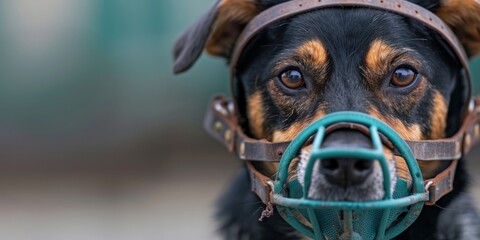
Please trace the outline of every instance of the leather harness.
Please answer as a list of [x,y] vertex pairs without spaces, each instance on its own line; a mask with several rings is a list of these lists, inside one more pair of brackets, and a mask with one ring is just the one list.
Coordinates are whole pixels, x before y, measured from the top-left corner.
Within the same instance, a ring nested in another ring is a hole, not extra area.
[[[231,60],[231,81],[233,85],[237,63],[243,50],[254,36],[271,24],[295,15],[324,8],[341,7],[362,7],[378,9],[396,13],[409,18],[417,20],[440,35],[451,48],[463,67],[469,90],[467,100],[471,100],[471,81],[469,71],[468,58],[464,49],[455,35],[443,21],[431,12],[411,2],[399,0],[295,0],[282,3],[265,10],[255,17],[246,27],[240,36],[235,46]],[[283,153],[290,142],[270,142],[264,139],[260,140],[251,138],[245,134],[238,122],[238,115],[235,101],[230,102],[224,97],[216,97],[211,104],[205,118],[204,125],[207,131],[224,145],[230,152],[234,152],[240,159],[245,161],[250,174],[252,189],[266,205],[271,206],[273,189],[273,180],[255,169],[251,161],[279,162]],[[425,188],[429,193],[429,200],[425,205],[433,205],[442,197],[453,189],[453,181],[458,160],[464,156],[478,140],[480,136],[480,97],[471,101],[463,116],[463,124],[457,133],[451,137],[437,140],[407,141],[409,146],[417,160],[424,161],[444,160],[452,162],[448,167],[433,178],[425,180]],[[395,156],[399,154],[394,151]]]

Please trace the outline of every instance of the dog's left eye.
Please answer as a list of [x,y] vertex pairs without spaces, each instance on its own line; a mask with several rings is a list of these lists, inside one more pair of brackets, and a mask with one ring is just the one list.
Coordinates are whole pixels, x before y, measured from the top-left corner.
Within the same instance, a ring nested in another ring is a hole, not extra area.
[[405,87],[410,85],[414,82],[417,77],[417,73],[413,70],[407,67],[399,67],[394,71],[390,81],[393,86],[398,87]]
[[290,69],[292,70],[287,70],[281,73],[278,77],[282,84],[288,88],[293,89],[298,89],[304,86],[305,83],[304,80],[302,73],[297,70],[294,70]]

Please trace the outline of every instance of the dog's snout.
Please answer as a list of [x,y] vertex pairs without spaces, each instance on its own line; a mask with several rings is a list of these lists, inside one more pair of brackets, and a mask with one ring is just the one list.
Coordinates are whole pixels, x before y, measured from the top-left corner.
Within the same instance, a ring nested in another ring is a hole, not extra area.
[[[373,161],[357,158],[332,158],[328,159],[321,159],[320,171],[331,184],[346,188],[347,187],[357,185],[363,183],[370,176],[373,171]],[[358,131],[352,130],[337,130],[327,135],[323,144],[322,144],[324,148],[334,147],[351,148],[372,148],[372,144],[370,138]]]
[[355,148],[368,148],[372,149],[373,145],[370,138],[366,135],[359,131],[342,129],[341,130],[337,130],[327,134],[321,146],[325,148],[332,147]]
[[360,159],[348,158],[335,158],[333,159],[327,159],[321,160],[320,170],[321,172],[331,184],[336,185],[341,187],[345,187],[357,185],[363,183],[373,171],[373,161]]

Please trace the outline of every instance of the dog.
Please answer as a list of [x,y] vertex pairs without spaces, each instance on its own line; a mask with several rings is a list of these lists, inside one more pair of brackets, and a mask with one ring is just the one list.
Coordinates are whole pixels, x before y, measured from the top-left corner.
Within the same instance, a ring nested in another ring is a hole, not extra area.
[[[343,111],[355,111],[365,113],[386,123],[405,140],[432,140],[450,137],[458,131],[466,104],[461,66],[438,34],[412,19],[391,12],[370,8],[346,7],[322,9],[299,14],[272,24],[255,36],[244,50],[236,65],[233,95],[237,102],[240,124],[248,136],[273,142],[291,141],[307,126],[328,114]],[[459,159],[452,190],[433,206],[425,206],[416,221],[395,239],[480,239],[480,216],[468,191],[469,180],[463,159]],[[221,232],[225,239],[298,239],[305,238],[282,219],[278,211],[261,222],[257,221],[264,205],[251,189],[249,173],[245,167],[219,199],[217,213]],[[182,48],[188,47],[195,59],[205,49],[209,54],[230,59],[239,36],[249,22],[262,11],[287,1],[283,0],[218,0],[212,8],[192,29],[201,33],[192,38],[185,38],[177,44],[174,54],[178,60]],[[334,159],[315,163],[309,198],[323,200],[368,201],[382,199],[384,193],[380,166],[375,162],[358,159]],[[480,54],[480,2],[475,0],[410,0],[434,13],[444,21],[461,41],[469,56]],[[344,130],[327,136],[323,145],[370,148],[371,144],[366,136],[360,133]],[[412,180],[405,162],[385,148],[392,184],[399,178],[411,184]],[[295,160],[294,167],[289,173],[289,179],[298,179],[301,185],[312,146],[305,146]],[[418,161],[424,179],[432,178],[448,167],[448,161]],[[252,162],[258,171],[274,179],[279,164],[268,162]],[[174,70],[179,72],[191,66],[192,60],[186,68]]]

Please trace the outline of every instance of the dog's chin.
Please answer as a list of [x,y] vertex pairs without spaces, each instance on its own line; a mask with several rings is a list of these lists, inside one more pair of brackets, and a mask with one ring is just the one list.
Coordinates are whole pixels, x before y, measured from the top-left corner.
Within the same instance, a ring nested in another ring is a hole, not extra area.
[[[374,161],[374,168],[372,173],[363,183],[350,186],[342,187],[329,183],[324,175],[320,173],[320,161],[317,161],[314,165],[312,172],[312,177],[308,197],[311,199],[333,201],[367,201],[380,200],[384,198],[385,194],[383,174],[379,161]],[[309,150],[302,150],[298,163],[296,177],[301,185],[304,186],[304,178],[306,166],[310,155]],[[391,158],[388,163],[391,179],[391,192],[392,194],[396,186],[397,178],[395,160]]]

